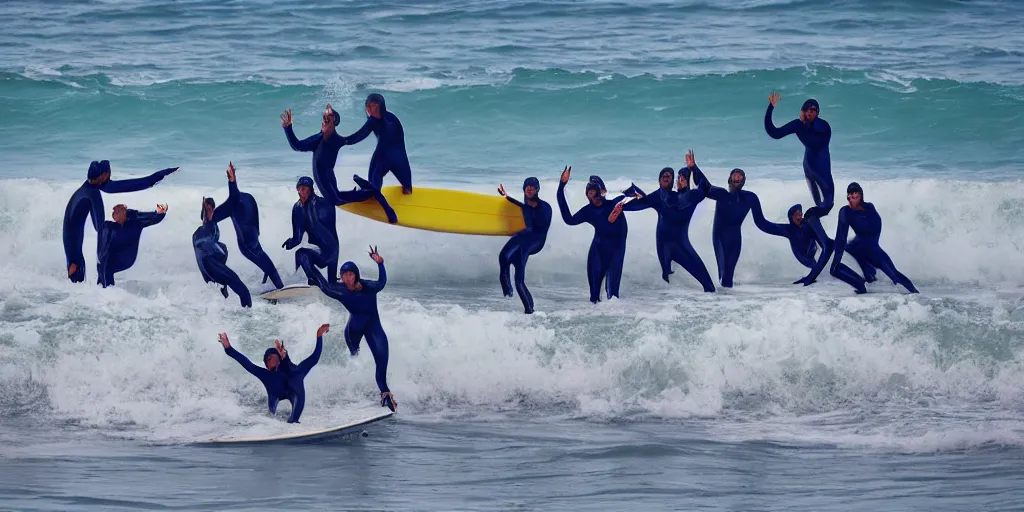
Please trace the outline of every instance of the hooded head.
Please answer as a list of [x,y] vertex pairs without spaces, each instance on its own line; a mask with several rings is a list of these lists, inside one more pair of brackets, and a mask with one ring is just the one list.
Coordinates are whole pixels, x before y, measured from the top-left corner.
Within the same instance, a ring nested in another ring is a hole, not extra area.
[[380,118],[386,111],[386,105],[384,97],[381,94],[373,93],[368,95],[365,101],[366,114],[371,117]]
[[325,138],[328,138],[334,134],[338,125],[340,124],[340,114],[336,111],[332,111],[330,118],[326,112],[325,112],[322,119],[321,132]]
[[313,194],[313,188],[314,184],[313,179],[307,176],[304,176],[299,178],[296,185],[296,189],[298,193],[300,202],[304,205]]
[[736,168],[730,172],[729,181],[729,185],[730,191],[737,191],[742,189],[745,184],[745,173],[742,169]]
[[[529,177],[524,180],[523,186],[524,196],[526,200],[531,200],[536,199],[539,193],[540,189],[540,183],[537,177]],[[533,191],[532,197],[527,191],[529,187],[533,187]]]
[[684,192],[689,191],[691,187],[690,185],[691,173],[689,168],[685,167],[678,170],[677,187],[678,192]]
[[264,363],[268,370],[273,371],[277,369],[280,364],[280,354],[276,348],[271,347],[266,350],[263,357]]
[[341,280],[347,287],[352,288],[356,283],[360,281],[360,274],[358,266],[353,261],[347,261],[339,267],[339,275]]
[[847,197],[850,207],[857,207],[863,203],[863,190],[861,186],[856,182],[851,182],[847,188]]
[[[803,223],[802,204],[796,204],[791,206],[787,213],[787,217],[790,224],[798,227]],[[795,219],[794,214],[799,214]]]
[[110,165],[108,160],[104,160],[102,161],[92,161],[88,170],[87,179],[91,181],[96,180],[106,173],[110,173],[111,171]]
[[805,101],[801,108],[801,112],[804,114],[804,118],[805,122],[811,122],[815,120],[820,112],[820,108],[818,102],[812,98]]
[[670,167],[664,167],[659,173],[659,177],[658,181],[660,189],[671,190],[672,184],[672,180],[674,176],[674,170]]
[[201,220],[204,222],[208,221],[212,216],[213,211],[216,207],[215,199],[204,196],[201,209]]
[[[595,204],[607,190],[603,181],[599,176],[591,175],[585,189],[588,199]],[[590,193],[594,190],[594,194]]]

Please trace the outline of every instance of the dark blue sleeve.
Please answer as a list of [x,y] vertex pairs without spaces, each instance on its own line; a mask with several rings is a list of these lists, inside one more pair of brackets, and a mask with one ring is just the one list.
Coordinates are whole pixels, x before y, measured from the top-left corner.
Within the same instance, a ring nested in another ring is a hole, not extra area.
[[356,132],[344,138],[349,145],[354,145],[364,140],[370,133],[374,132],[378,120],[372,116],[368,116],[363,126]]
[[805,132],[806,145],[815,149],[820,149],[829,145],[831,135],[830,125],[822,119],[818,118],[810,126],[805,128]]
[[375,293],[380,292],[385,286],[387,282],[387,276],[384,264],[379,262],[378,267],[379,275],[377,281],[365,280],[363,281],[363,285],[371,291]]
[[323,343],[322,337],[317,337],[315,348],[311,355],[298,364],[297,368],[304,377],[311,369],[314,366],[318,363],[321,355]]
[[[650,208],[655,208],[658,203],[658,199],[651,194],[648,194],[634,184],[632,189],[644,195],[640,198],[632,201],[623,206],[623,211],[641,211]],[[660,193],[660,188],[659,191],[655,193]]]
[[[696,188],[702,192],[704,196],[708,196],[711,185],[705,174],[700,170],[699,166],[695,165],[691,173],[691,180],[692,184],[696,184]],[[695,188],[692,185],[691,188]]]
[[507,201],[508,201],[517,206],[521,208],[524,206],[523,203],[514,198],[510,195],[506,195],[505,197]]
[[717,201],[727,199],[729,196],[729,192],[725,189],[720,187],[712,186],[708,186],[707,198]]
[[769,234],[785,237],[786,235],[785,229],[777,225],[766,220],[763,213],[758,197],[753,193],[748,191],[746,194],[750,209],[755,225],[762,231]]
[[99,187],[102,191],[108,193],[123,193],[139,191],[150,188],[162,180],[163,178],[177,170],[179,168],[168,168],[145,177],[118,181],[110,180]]
[[232,204],[230,200],[227,201],[222,203],[215,208],[213,213],[212,222],[217,223],[231,216],[232,210]]
[[536,217],[534,221],[534,233],[547,233],[550,227],[552,219],[552,210],[550,206],[547,202],[542,201],[541,200],[536,213]]
[[309,152],[315,150],[322,135],[321,131],[303,140],[298,140],[294,133],[292,126],[290,125],[283,128],[290,146],[294,151],[305,152]]
[[772,115],[774,108],[769,102],[764,119],[764,127],[767,134],[774,139],[780,139],[788,135],[796,133],[803,124],[799,119],[795,119],[781,127],[776,127],[772,120]]
[[525,227],[525,229],[520,233],[534,233],[534,223],[535,221],[533,212],[527,211],[528,206],[521,206]]
[[305,216],[302,207],[299,203],[295,203],[292,210],[291,221],[293,233],[291,238],[285,241],[285,248],[289,250],[297,246],[301,243],[304,232],[304,221]]
[[847,240],[849,230],[849,226],[847,216],[848,206],[845,206],[839,210],[838,221],[836,234],[834,242],[835,246],[832,264],[833,270],[841,262]]
[[257,366],[247,359],[247,358],[232,347],[224,348],[225,353],[237,361],[243,368],[266,385],[266,379],[269,375],[269,371],[267,369]]
[[110,253],[115,231],[118,226],[117,222],[109,221],[105,221],[98,232],[97,239],[97,254],[99,279],[100,283],[103,287],[109,286],[107,279],[108,274],[106,271],[109,259],[112,255]]
[[569,208],[564,193],[565,183],[560,182],[556,194],[558,205],[563,221],[570,226],[582,224],[586,222],[586,217],[583,207],[574,215],[570,214]]
[[154,212],[137,212],[135,216],[136,220],[140,223],[143,228],[155,225],[161,222],[165,218],[166,214]]
[[99,232],[105,219],[105,213],[103,210],[103,205],[98,193],[97,193],[95,198],[90,199],[90,217],[95,230]]

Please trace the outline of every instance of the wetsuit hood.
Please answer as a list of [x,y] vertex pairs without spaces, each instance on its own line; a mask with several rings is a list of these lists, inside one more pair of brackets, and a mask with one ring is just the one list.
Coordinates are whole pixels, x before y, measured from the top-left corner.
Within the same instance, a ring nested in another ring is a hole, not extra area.
[[336,127],[341,124],[340,123],[340,119],[341,121],[340,115],[336,110],[335,112],[334,110],[332,118],[333,116],[334,126]]
[[691,188],[691,183],[690,183],[692,179],[690,169],[687,167],[682,167],[678,172],[678,176],[682,176],[686,177],[687,181],[687,187],[678,190],[681,192],[689,191]]
[[299,178],[296,184],[296,189],[301,186],[305,185],[313,189],[314,185],[312,178],[305,176]]
[[200,216],[202,221],[205,223],[207,219],[206,216],[206,205],[208,205],[212,208],[217,208],[215,203],[214,198],[204,197],[202,202]]
[[591,190],[596,190],[599,196],[602,190],[607,190],[603,181],[600,177],[595,175],[591,175],[585,189],[588,193]]
[[863,200],[864,195],[862,187],[856,182],[851,182],[847,188],[847,195],[852,194],[850,193],[856,192],[860,193]]
[[523,186],[524,196],[524,203],[530,199],[525,196],[525,191],[528,186],[533,186],[536,190],[536,194],[535,199],[539,199],[540,185],[539,179],[535,177],[529,177],[524,180]]
[[277,355],[280,359],[280,355],[276,348],[271,347],[271,348],[266,349],[266,350],[263,357],[264,364],[266,364],[266,362],[271,355]]
[[805,101],[802,106],[800,110],[805,111],[811,109],[817,110],[820,114],[820,107],[818,103],[815,99],[812,98]]
[[352,261],[347,261],[341,265],[338,271],[339,276],[345,272],[350,271],[354,273],[356,278],[356,282],[360,281],[360,274],[358,266]]
[[802,211],[802,204],[795,204],[789,208],[787,214],[787,218],[790,225],[795,225],[792,219],[794,213],[798,211]]
[[110,172],[110,165],[108,160],[104,160],[102,161],[92,161],[88,170],[87,178],[91,180],[95,179],[102,175],[103,173]]
[[380,110],[382,114],[387,111],[384,97],[380,94],[376,93],[371,93],[373,94],[368,95],[365,102],[365,106],[371,103],[376,103],[380,106]]

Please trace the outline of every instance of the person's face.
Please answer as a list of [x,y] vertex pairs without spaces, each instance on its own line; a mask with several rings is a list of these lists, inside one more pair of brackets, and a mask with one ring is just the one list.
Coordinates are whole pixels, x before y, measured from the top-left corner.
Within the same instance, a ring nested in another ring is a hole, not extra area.
[[324,136],[328,137],[334,133],[335,129],[334,120],[332,115],[325,113],[322,119],[321,131]]
[[793,214],[792,218],[792,222],[797,226],[801,225],[803,220],[803,216],[802,211],[798,210],[796,210]]
[[862,194],[859,192],[852,192],[847,195],[848,202],[849,206],[854,208],[859,207],[862,203]]
[[375,102],[367,103],[365,107],[367,115],[376,118],[381,118],[380,109],[380,105]]
[[524,192],[525,196],[528,200],[532,200],[536,198],[537,194],[537,188],[531,185],[525,187]]
[[212,221],[214,213],[214,208],[209,203],[204,200],[203,204],[205,215],[206,221]]
[[270,354],[265,361],[265,365],[268,370],[274,371],[278,367],[280,363],[280,359],[279,355],[275,354]]
[[803,111],[804,115],[805,122],[810,123],[817,119],[818,115],[818,110],[814,108],[811,108]]
[[302,204],[305,204],[312,195],[312,190],[309,186],[305,185],[301,185],[297,187],[297,191],[299,199]]
[[356,276],[354,272],[350,271],[345,271],[340,276],[342,281],[347,287],[352,288],[356,283]]
[[688,178],[684,175],[679,175],[677,179],[677,189],[679,190],[683,190],[687,188],[688,186]]
[[127,209],[125,205],[119,204],[114,207],[112,212],[112,216],[113,220],[119,224],[124,224],[126,220],[127,214]]
[[659,185],[661,189],[667,189],[671,187],[672,175],[669,173],[662,173],[659,179]]
[[730,190],[734,191],[742,189],[745,183],[745,178],[743,174],[737,172],[733,172],[730,176],[729,181]]

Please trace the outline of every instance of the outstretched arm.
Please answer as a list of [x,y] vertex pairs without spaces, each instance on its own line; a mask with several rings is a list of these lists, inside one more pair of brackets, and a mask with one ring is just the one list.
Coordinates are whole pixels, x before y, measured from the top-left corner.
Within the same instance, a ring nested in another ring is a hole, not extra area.
[[521,208],[525,205],[521,202],[509,195],[508,195],[503,196],[510,202],[515,205]]
[[172,173],[179,169],[176,167],[162,170],[145,177],[132,179],[114,181],[110,180],[103,184],[100,188],[103,192],[110,193],[123,193],[139,191],[150,188]]
[[371,116],[367,116],[367,119],[362,127],[356,132],[344,138],[344,141],[349,145],[353,145],[362,141],[372,133],[376,127],[377,119]]
[[749,197],[751,202],[751,212],[755,225],[763,232],[772,235],[788,238],[785,225],[772,223],[765,219],[758,197],[754,193],[749,193]]
[[764,119],[764,127],[767,134],[774,139],[780,139],[786,136],[797,132],[800,127],[803,123],[798,119],[793,120],[781,127],[776,127],[773,122],[772,117],[774,106],[769,104],[766,111]]
[[318,362],[322,353],[323,340],[322,336],[317,336],[316,343],[313,353],[296,366],[303,376],[308,373],[314,365],[315,366]]
[[[135,218],[141,224],[143,228],[155,225],[161,222],[165,218],[166,214],[157,212],[135,212]],[[134,210],[129,210],[130,215]]]

